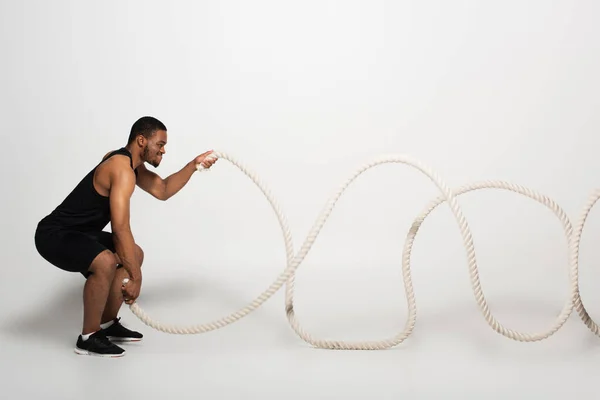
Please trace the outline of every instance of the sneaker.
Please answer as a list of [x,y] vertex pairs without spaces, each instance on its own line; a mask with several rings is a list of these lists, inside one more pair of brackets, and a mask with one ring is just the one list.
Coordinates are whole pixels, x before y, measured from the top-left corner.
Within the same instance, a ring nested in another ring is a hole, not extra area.
[[115,318],[112,325],[106,328],[103,328],[102,331],[107,337],[110,340],[116,342],[134,342],[141,341],[143,337],[141,333],[131,330],[125,327],[119,322],[121,318]]
[[125,350],[111,342],[102,331],[97,331],[86,340],[84,340],[80,334],[76,343],[75,352],[81,355],[86,355],[106,357],[120,357],[125,355]]

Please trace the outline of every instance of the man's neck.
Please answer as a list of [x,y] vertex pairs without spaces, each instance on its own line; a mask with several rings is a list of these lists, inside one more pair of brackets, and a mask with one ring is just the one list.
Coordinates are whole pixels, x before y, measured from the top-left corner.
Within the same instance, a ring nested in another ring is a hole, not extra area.
[[125,149],[129,151],[132,157],[132,164],[134,169],[135,169],[140,166],[143,162],[141,155],[136,151],[134,151],[130,145],[126,145],[128,146],[125,146]]

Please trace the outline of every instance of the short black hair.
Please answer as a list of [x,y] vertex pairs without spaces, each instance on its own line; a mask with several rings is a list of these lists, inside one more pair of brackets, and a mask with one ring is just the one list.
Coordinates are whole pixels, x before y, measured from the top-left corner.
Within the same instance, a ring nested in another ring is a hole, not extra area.
[[162,122],[155,118],[150,116],[145,116],[140,118],[132,125],[130,133],[128,140],[128,144],[132,143],[138,135],[142,135],[146,138],[150,138],[157,130],[162,130],[167,131],[166,126]]

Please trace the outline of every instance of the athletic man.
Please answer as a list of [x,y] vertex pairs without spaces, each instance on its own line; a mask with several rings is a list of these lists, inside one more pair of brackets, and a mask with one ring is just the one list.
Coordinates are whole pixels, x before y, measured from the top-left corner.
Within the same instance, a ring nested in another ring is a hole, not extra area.
[[[133,124],[126,146],[106,154],[102,159],[79,183],[57,208],[39,222],[35,235],[35,245],[41,256],[50,263],[63,270],[82,273],[86,280],[83,292],[84,315],[82,331],[77,340],[75,350],[79,354],[116,357],[125,355],[125,350],[112,342],[137,341],[142,339],[142,334],[129,330],[119,323],[118,313],[122,303],[132,304],[140,294],[142,279],[141,267],[144,256],[142,249],[136,244],[130,228],[130,199],[136,185],[159,200],[167,200],[185,186],[199,165],[210,168],[216,160],[209,151],[198,156],[179,171],[164,179],[146,168],[145,163],[158,167],[164,155],[167,142],[167,130],[164,124],[152,117],[142,117]],[[102,230],[111,223],[111,232]],[[130,279],[126,285],[121,285],[124,278]]]

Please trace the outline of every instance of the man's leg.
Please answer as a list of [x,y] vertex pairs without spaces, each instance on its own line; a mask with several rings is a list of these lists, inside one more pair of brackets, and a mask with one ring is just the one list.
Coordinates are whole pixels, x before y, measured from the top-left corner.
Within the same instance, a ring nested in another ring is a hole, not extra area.
[[[101,323],[105,324],[116,319],[123,302],[122,287],[122,282],[124,278],[130,278],[124,267],[117,269],[111,284],[110,291],[105,305]],[[140,266],[142,266],[144,254],[141,248],[136,243],[136,255],[140,261]],[[115,252],[116,262],[120,265],[121,261]]]
[[111,284],[114,279],[117,263],[113,253],[107,250],[99,254],[92,263],[89,269],[90,274],[84,285],[84,314],[82,334],[84,335],[91,334],[101,329],[100,325],[102,317],[111,289]]
[[77,340],[75,351],[80,354],[116,357],[125,355],[125,350],[110,342],[105,333],[101,328],[101,320],[110,291],[111,284],[114,278],[117,264],[113,253],[109,250],[103,250],[94,259],[88,269],[88,273],[83,292],[84,308],[84,313],[82,333]]
[[102,317],[116,269],[116,260],[112,251],[84,232],[39,226],[35,234],[35,245],[40,255],[50,263],[62,270],[81,273],[87,278],[83,291],[84,312],[81,333],[78,337],[75,350],[79,354],[83,354],[114,357],[124,355],[125,351],[109,341],[100,326]]
[[[140,333],[129,329],[122,325],[117,317],[120,309],[123,303],[122,284],[123,279],[130,277],[125,268],[122,267],[117,269],[111,285],[110,293],[103,313],[101,326],[106,336],[112,341],[125,342],[140,341],[144,336]],[[136,256],[139,260],[141,266],[143,262],[144,253],[140,247],[136,243]],[[121,262],[117,254],[115,253],[116,260],[120,264]]]

